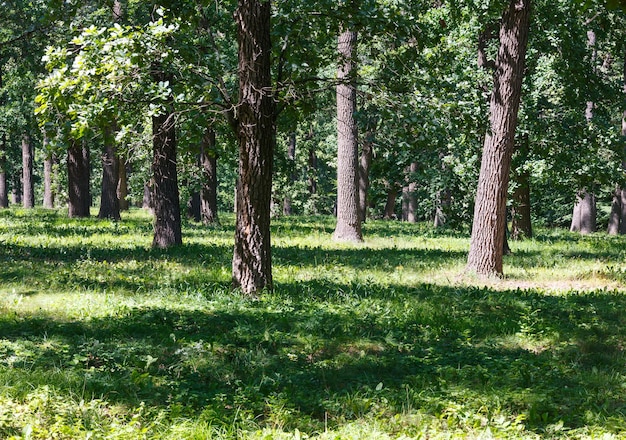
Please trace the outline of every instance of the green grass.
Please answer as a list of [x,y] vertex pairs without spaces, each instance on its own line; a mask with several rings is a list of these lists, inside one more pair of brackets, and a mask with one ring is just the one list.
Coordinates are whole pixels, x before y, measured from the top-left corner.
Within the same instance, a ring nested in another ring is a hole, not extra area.
[[540,230],[536,239],[512,244],[513,254],[505,259],[505,279],[482,281],[463,275],[469,237],[450,231],[435,231],[428,226],[374,221],[365,224],[366,244],[351,247],[330,242],[334,219],[325,217],[279,218],[272,223],[275,291],[252,301],[229,290],[234,218],[224,215],[222,228],[185,224],[183,247],[167,250],[151,249],[151,219],[140,210],[124,215],[123,221],[69,220],[61,212],[11,209],[0,213],[0,438],[29,439],[68,438],[114,439],[303,438],[340,439],[383,438],[622,438],[626,429],[626,264],[626,238],[599,234],[583,237],[562,231]]

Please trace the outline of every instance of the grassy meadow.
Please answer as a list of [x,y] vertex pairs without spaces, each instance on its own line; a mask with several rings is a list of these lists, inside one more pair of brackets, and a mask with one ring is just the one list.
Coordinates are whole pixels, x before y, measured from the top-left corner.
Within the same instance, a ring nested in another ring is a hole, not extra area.
[[364,226],[365,244],[355,246],[330,242],[334,219],[327,217],[275,218],[272,229],[275,290],[253,301],[230,290],[234,218],[223,214],[220,228],[185,223],[183,247],[167,250],[151,249],[152,219],[139,209],[123,215],[123,221],[68,220],[64,212],[14,209],[0,211],[0,439],[318,439],[581,438],[626,438],[626,238],[595,234],[584,237],[559,230],[539,230],[535,239],[510,243],[514,254],[505,257],[505,278],[484,281],[462,274],[470,236],[452,231],[436,231],[428,225],[370,221]]

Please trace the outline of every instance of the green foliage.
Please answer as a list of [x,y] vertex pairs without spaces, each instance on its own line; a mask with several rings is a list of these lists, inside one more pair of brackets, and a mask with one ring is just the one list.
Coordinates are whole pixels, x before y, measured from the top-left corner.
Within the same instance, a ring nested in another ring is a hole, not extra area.
[[208,229],[188,223],[185,228],[186,243],[180,248],[165,250],[151,249],[151,220],[143,211],[131,211],[119,222],[67,218],[59,211],[10,209],[0,212],[0,428],[2,438],[119,438],[123,439],[210,438],[438,438],[491,436],[497,438],[617,438],[626,427],[626,407],[621,396],[626,376],[623,348],[624,273],[616,263],[625,259],[624,237],[580,236],[561,231],[539,230],[536,240],[512,243],[514,253],[506,259],[508,278],[483,284],[457,277],[464,265],[468,236],[434,230],[423,224],[372,221],[365,224],[367,243],[354,247],[329,242],[334,223],[331,217],[292,217],[272,222],[276,291],[257,300],[246,299],[229,290],[234,217],[221,213],[223,227]]

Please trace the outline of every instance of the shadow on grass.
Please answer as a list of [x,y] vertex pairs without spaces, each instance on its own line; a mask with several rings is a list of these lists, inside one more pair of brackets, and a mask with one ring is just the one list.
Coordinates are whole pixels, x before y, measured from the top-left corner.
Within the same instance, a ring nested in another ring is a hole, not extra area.
[[117,310],[112,317],[64,322],[42,312],[37,316],[1,315],[0,373],[7,387],[26,381],[38,371],[64,369],[66,382],[51,384],[68,392],[130,405],[143,401],[150,407],[182,406],[227,425],[244,412],[260,421],[273,417],[277,406],[309,418],[312,427],[320,430],[325,419],[335,424],[381,410],[390,415],[414,408],[442,419],[458,418],[449,409],[463,405],[475,412],[524,414],[527,427],[540,433],[561,420],[568,429],[602,423],[611,417],[619,430],[625,426],[626,401],[621,390],[626,371],[624,351],[626,297],[608,292],[552,297],[533,291],[494,291],[476,288],[451,288],[426,284],[411,288],[311,282],[278,286],[277,292],[256,301],[246,301],[234,294],[207,295],[205,307],[190,311],[146,306]]

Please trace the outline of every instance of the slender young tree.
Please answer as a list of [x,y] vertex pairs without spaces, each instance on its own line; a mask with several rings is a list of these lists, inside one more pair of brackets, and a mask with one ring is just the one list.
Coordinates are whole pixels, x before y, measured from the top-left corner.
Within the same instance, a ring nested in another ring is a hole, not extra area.
[[238,29],[238,47],[239,99],[236,118],[233,122],[239,144],[239,162],[236,198],[236,213],[235,242],[232,269],[233,285],[247,295],[256,295],[264,289],[273,289],[272,274],[270,228],[270,208],[272,185],[272,166],[276,132],[276,114],[271,75],[271,45],[270,30],[271,2],[267,0],[239,0],[235,15]]
[[53,172],[54,158],[53,153],[48,153],[44,161],[44,186],[43,207],[49,209],[54,208],[55,199],[55,195],[53,187]]
[[206,225],[215,224],[219,224],[217,196],[217,187],[218,183],[217,174],[217,162],[216,139],[215,131],[211,128],[207,128],[204,134],[201,142],[200,163],[203,173],[200,203],[200,207],[201,221]]
[[493,88],[490,100],[489,128],[485,137],[476,198],[467,270],[483,276],[502,275],[506,219],[506,200],[510,167],[520,101],[530,21],[531,0],[510,0],[508,5],[502,16],[499,35],[499,48],[496,60],[496,68],[493,79]]
[[359,167],[359,211],[361,222],[365,222],[367,217],[368,199],[368,192],[370,184],[370,170],[373,154],[373,135],[372,131],[368,131],[362,146]]
[[[296,144],[296,133],[292,132],[289,136],[289,141],[288,146],[287,157],[289,165],[291,171],[289,175],[289,184],[293,185],[297,178],[295,171]],[[291,195],[288,194],[284,196],[283,203],[283,215],[288,216],[293,214]]]
[[6,157],[7,151],[6,150],[7,141],[6,134],[2,132],[2,136],[0,136],[0,208],[8,208],[9,204],[8,192],[7,177],[7,161]]
[[[359,210],[359,193],[358,189],[359,165],[357,134],[357,126],[355,118],[357,107],[357,43],[358,33],[348,23],[344,22],[338,40],[339,66],[337,76],[338,83],[336,89],[337,111],[337,218],[336,227],[333,234],[333,239],[337,241],[356,242],[362,242],[361,217]],[[352,10],[355,2],[351,2]]]
[[22,137],[22,170],[23,174],[22,178],[23,190],[23,197],[22,202],[24,208],[34,208],[34,200],[33,161],[34,152],[30,136],[25,133]]

